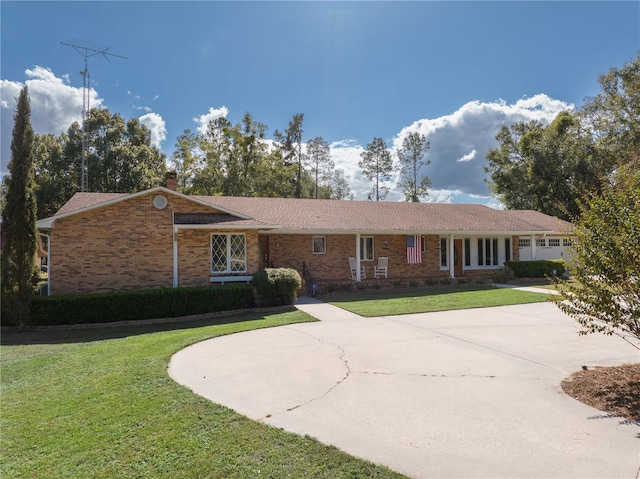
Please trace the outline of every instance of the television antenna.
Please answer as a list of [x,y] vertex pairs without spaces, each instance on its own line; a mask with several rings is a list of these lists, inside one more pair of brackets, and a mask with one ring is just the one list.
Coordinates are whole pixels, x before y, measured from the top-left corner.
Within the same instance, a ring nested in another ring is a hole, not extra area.
[[88,67],[88,58],[96,56],[100,56],[109,61],[109,57],[114,57],[123,59],[127,59],[127,57],[110,53],[108,48],[101,48],[88,42],[74,39],[60,43],[76,53],[84,57],[84,70],[79,72],[83,77],[83,99],[82,122],[82,139],[81,162],[81,192],[88,192],[88,161],[87,152],[89,145],[88,125],[90,113],[90,75]]

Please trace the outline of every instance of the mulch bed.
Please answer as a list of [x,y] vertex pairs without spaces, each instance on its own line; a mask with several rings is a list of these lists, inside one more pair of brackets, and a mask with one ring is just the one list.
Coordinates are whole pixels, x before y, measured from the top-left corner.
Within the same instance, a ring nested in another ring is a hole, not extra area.
[[562,381],[562,388],[566,394],[588,405],[605,412],[617,415],[631,421],[640,421],[640,363],[609,367],[596,367],[592,369],[584,369],[574,373],[568,378]]

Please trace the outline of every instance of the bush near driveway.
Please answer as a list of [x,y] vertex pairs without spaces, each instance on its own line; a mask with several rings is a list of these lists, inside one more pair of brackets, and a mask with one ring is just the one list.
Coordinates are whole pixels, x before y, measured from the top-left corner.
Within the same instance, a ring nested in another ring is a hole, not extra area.
[[541,278],[557,276],[562,276],[565,270],[568,269],[568,263],[562,260],[538,260],[534,261],[508,261],[503,263],[513,271],[516,277],[521,278]]
[[255,288],[258,296],[258,301],[261,306],[271,306],[290,305],[294,303],[297,297],[297,292],[301,288],[302,282],[301,278],[296,270],[288,268],[267,268],[257,272],[253,276],[252,284]]

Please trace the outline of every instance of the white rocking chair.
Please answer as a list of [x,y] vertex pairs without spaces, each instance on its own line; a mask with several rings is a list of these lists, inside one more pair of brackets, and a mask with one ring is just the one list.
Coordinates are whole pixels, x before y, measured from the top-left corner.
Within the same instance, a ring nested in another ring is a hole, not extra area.
[[379,256],[377,265],[374,266],[374,276],[376,279],[383,276],[384,274],[384,278],[387,278],[388,266],[388,257],[380,257]]
[[[357,280],[357,262],[355,257],[350,257],[349,259],[351,278],[353,280]],[[366,271],[364,265],[361,264],[360,269],[360,278],[362,279],[366,279]]]

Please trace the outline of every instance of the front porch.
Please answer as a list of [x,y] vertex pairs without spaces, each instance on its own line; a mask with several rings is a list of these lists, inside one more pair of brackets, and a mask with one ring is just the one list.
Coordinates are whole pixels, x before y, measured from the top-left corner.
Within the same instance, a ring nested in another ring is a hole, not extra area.
[[[358,283],[362,287],[394,287],[399,284],[426,284],[457,280],[470,281],[475,278],[489,276],[507,261],[516,258],[514,237],[505,235],[500,237],[487,238],[461,234],[438,235],[432,234],[362,234],[333,234],[321,235],[299,234],[261,234],[259,238],[261,267],[286,267],[296,269],[308,285]],[[381,257],[388,258],[387,278],[374,279],[374,269]],[[357,262],[352,274],[350,258]]]

